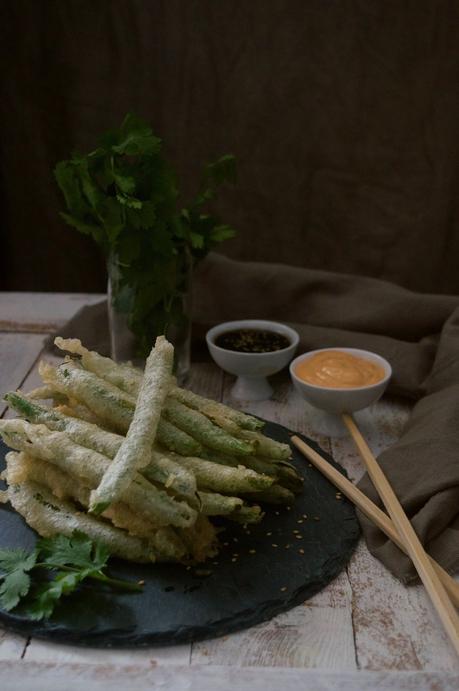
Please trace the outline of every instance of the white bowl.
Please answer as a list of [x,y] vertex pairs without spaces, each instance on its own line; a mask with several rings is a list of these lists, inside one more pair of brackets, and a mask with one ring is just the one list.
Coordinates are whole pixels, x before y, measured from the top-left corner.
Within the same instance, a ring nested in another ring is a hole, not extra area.
[[[272,393],[272,388],[266,378],[283,369],[289,362],[294,354],[299,342],[299,336],[297,332],[284,324],[272,321],[252,319],[226,322],[220,324],[210,329],[206,335],[206,339],[209,351],[215,362],[225,371],[238,377],[232,391],[233,398],[245,400],[264,400],[270,397]],[[224,332],[249,328],[268,330],[286,336],[290,342],[289,346],[280,350],[264,353],[247,353],[228,350],[215,345],[215,340]]]
[[[290,374],[296,390],[313,406],[331,413],[353,412],[365,408],[378,400],[384,392],[392,374],[392,369],[388,361],[373,352],[354,348],[338,348],[334,347],[315,350],[306,353],[295,358],[290,365]],[[383,367],[385,374],[384,378],[376,383],[359,387],[352,387],[338,388],[319,386],[306,382],[298,377],[295,372],[295,368],[300,362],[309,359],[318,352],[335,351],[345,352],[370,361]]]

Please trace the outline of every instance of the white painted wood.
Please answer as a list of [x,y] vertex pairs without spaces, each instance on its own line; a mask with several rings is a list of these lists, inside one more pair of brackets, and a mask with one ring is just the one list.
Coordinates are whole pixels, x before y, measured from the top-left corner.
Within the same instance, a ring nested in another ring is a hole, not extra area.
[[[372,557],[362,542],[348,568],[331,584],[307,603],[250,630],[193,645],[191,666],[189,645],[131,651],[103,651],[63,646],[32,640],[24,652],[25,639],[0,631],[0,688],[4,691],[12,690],[103,689],[168,689],[231,690],[271,691],[300,689],[357,691],[361,690],[450,691],[459,687],[458,666],[421,587],[405,588]],[[19,386],[24,379],[23,387],[26,391],[39,384],[36,361],[42,345],[42,334],[57,329],[83,305],[99,301],[103,295],[0,293],[0,329],[18,333],[0,334],[0,383],[3,390]],[[230,399],[232,380],[211,363],[195,363],[192,368],[188,386],[197,392],[278,422],[316,440],[327,450],[331,447],[335,458],[345,466],[354,481],[364,471],[357,453],[336,421],[309,407],[291,388],[285,373],[274,378],[275,394],[271,401],[250,404]],[[409,404],[384,400],[356,417],[375,454],[398,438],[409,413]],[[363,671],[354,671],[357,664]]]
[[[406,587],[393,577],[381,563],[370,555],[362,542],[347,568],[353,594],[353,618],[359,668],[372,670],[389,669],[406,670],[415,669],[459,671],[459,662],[450,645],[440,623],[422,586]],[[359,422],[373,452],[377,455],[398,437],[407,418],[407,406],[397,403],[380,402],[360,415]],[[352,479],[360,479],[365,469],[349,436],[332,440],[332,453],[348,471]]]
[[20,660],[26,647],[27,639],[15,635],[0,629],[0,661]]
[[194,644],[192,652],[192,664],[228,665],[234,667],[277,667],[319,668],[349,670],[356,669],[352,622],[350,608],[346,606],[318,607],[306,603],[260,625],[223,637]]
[[0,333],[0,417],[5,410],[6,406],[1,400],[3,394],[10,390],[14,390],[20,386],[24,378],[32,367],[43,347],[44,335],[32,334]]
[[209,665],[186,667],[165,666],[148,669],[132,665],[126,667],[82,664],[62,665],[28,663],[0,662],[0,688],[4,691],[87,691],[126,691],[131,688],[137,691],[346,691],[458,691],[459,675],[413,672],[402,673],[384,672],[380,673],[268,668],[232,668],[229,675],[227,667]]
[[26,649],[24,659],[28,662],[35,662],[55,664],[76,664],[81,663],[108,666],[112,665],[129,666],[134,665],[140,668],[149,668],[161,665],[186,666],[190,663],[191,644],[186,644],[173,646],[149,648],[133,650],[129,649],[113,649],[105,650],[55,644],[33,638]]
[[51,333],[61,326],[77,312],[83,306],[99,302],[105,298],[105,294],[58,293],[0,292],[0,331]]

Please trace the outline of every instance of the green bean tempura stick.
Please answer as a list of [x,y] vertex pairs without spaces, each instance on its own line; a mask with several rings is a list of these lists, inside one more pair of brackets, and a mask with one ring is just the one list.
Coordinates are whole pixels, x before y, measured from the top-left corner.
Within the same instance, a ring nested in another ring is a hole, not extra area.
[[171,398],[166,401],[164,409],[164,414],[167,419],[208,447],[224,453],[244,456],[250,454],[253,450],[254,444],[231,436],[223,430],[215,425],[204,415],[195,410],[189,408],[181,403],[177,400]]
[[195,475],[199,489],[206,489],[225,494],[236,495],[240,493],[257,492],[270,488],[273,483],[273,478],[259,474],[242,466],[236,467],[230,467],[217,464],[198,458],[171,455],[171,458],[184,467],[192,470]]
[[144,376],[137,400],[134,415],[128,431],[113,461],[105,473],[99,486],[91,495],[90,511],[97,514],[102,512],[109,504],[118,499],[124,490],[128,487],[135,475],[137,470],[148,464],[152,452],[162,408],[171,386],[171,376],[173,364],[174,351],[173,347],[163,336],[159,336],[154,347],[147,359]]
[[[31,423],[46,425],[51,430],[65,432],[75,443],[98,452],[113,460],[120,447],[123,440],[122,436],[101,429],[96,425],[68,416],[55,410],[28,400],[27,397],[17,392],[9,392],[4,398],[12,408]],[[180,494],[187,496],[194,496],[196,492],[196,482],[192,473],[183,468],[167,457],[161,456],[160,460],[148,467],[148,474],[146,468],[141,471],[149,480],[163,484]]]
[[[25,480],[18,485],[8,481],[8,497],[10,502],[16,511],[23,516],[27,523],[41,535],[47,537],[60,533],[71,536],[75,530],[83,532],[93,540],[99,541],[107,546],[112,554],[121,558],[137,562],[156,562],[156,556],[147,541],[129,535],[121,530],[114,527],[87,514],[78,511],[68,502],[59,500],[43,485]],[[7,454],[8,473],[12,472],[14,463],[17,462],[17,454]]]
[[[92,488],[97,487],[110,464],[110,460],[101,454],[76,444],[63,432],[53,432],[41,425],[33,425],[23,420],[16,419],[12,420],[0,420],[0,435],[9,446],[55,464],[64,471],[81,479]],[[175,499],[149,482],[138,473],[134,480],[121,496],[121,500],[127,504],[135,511],[143,514],[159,526],[170,525],[181,527],[192,525],[196,519],[196,512],[186,503]]]
[[62,350],[81,356],[81,360],[83,367],[128,393],[132,395],[137,396],[142,380],[142,372],[129,365],[116,363],[112,359],[102,356],[95,351],[90,351],[82,345],[80,339],[64,339],[58,336],[54,341],[55,345]]

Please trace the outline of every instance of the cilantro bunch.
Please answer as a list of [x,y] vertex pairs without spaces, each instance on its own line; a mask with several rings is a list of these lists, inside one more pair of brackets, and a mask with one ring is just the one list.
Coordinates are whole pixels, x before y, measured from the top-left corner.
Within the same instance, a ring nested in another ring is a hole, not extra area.
[[74,592],[83,581],[89,579],[111,587],[133,592],[142,591],[141,584],[111,578],[104,572],[110,553],[104,545],[93,542],[86,534],[75,531],[71,537],[59,535],[39,540],[34,550],[29,553],[21,549],[0,549],[0,607],[7,611],[14,609],[23,600],[22,610],[30,619],[39,620],[50,617],[61,598]]
[[161,152],[161,141],[147,124],[129,113],[118,130],[111,131],[102,136],[97,149],[85,155],[75,154],[69,159],[58,163],[55,169],[56,180],[65,200],[67,211],[60,214],[68,224],[96,241],[110,261],[116,263],[118,281],[114,308],[128,314],[128,323],[137,340],[139,357],[147,354],[156,335],[168,332],[169,328],[179,326],[183,320],[183,296],[187,288],[190,260],[193,264],[219,243],[233,236],[235,231],[206,210],[207,204],[213,199],[220,184],[236,181],[235,158],[228,154],[204,168],[197,196],[185,209],[178,209],[178,190],[173,172]]

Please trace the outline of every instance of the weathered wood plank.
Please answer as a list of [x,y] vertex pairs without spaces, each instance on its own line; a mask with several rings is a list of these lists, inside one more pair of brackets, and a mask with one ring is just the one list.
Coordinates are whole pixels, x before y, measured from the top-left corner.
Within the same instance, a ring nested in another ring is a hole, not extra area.
[[74,315],[82,306],[99,302],[106,296],[102,294],[59,293],[0,292],[0,330],[15,332],[52,333]]
[[[6,391],[18,388],[33,365],[42,349],[45,336],[40,335],[4,333],[0,333],[0,399]],[[6,405],[0,401],[0,417],[5,410]]]
[[234,667],[301,667],[308,668],[321,667],[329,669],[352,670],[356,668],[351,612],[349,606],[319,607],[304,604],[278,616],[270,621],[243,631],[216,639],[194,644],[192,652],[192,664],[227,665]]
[[316,670],[265,668],[232,668],[229,675],[227,667],[206,665],[189,667],[161,666],[149,669],[133,664],[128,666],[73,664],[64,665],[29,663],[0,662],[0,679],[2,691],[83,691],[107,691],[123,691],[134,688],[139,691],[223,691],[293,691],[365,691],[458,691],[459,676],[455,674],[409,672],[405,673],[335,672]]
[[20,660],[22,657],[27,643],[27,639],[12,634],[0,628],[0,661],[5,661]]
[[32,639],[26,649],[24,659],[28,662],[35,662],[57,664],[95,664],[104,666],[117,665],[134,666],[145,669],[164,665],[185,666],[189,664],[191,652],[191,644],[185,644],[176,646],[148,648],[135,650],[129,649],[109,649],[105,650],[55,644],[36,639]]
[[[347,568],[353,594],[353,617],[358,663],[361,668],[374,670],[387,669],[409,670],[413,669],[459,671],[457,657],[451,647],[422,586],[406,587],[390,574],[382,564],[371,556],[365,546],[361,544]],[[376,456],[400,435],[402,427],[408,417],[408,406],[401,403],[389,403],[383,401],[358,414],[358,423]],[[353,479],[359,479],[365,470],[350,438],[332,439],[333,454],[346,468]]]

